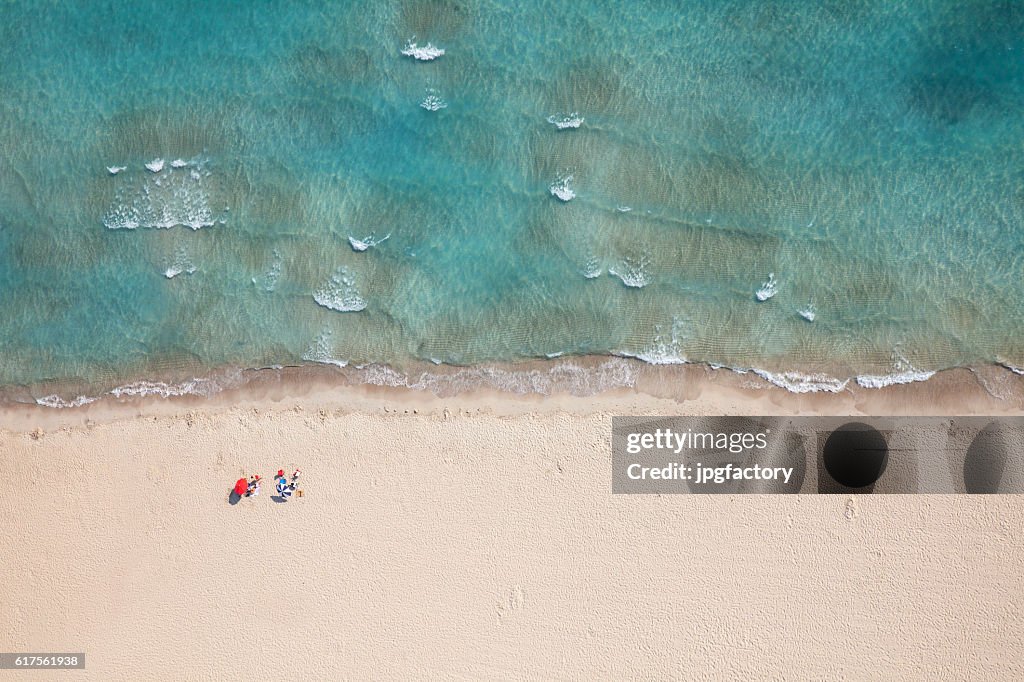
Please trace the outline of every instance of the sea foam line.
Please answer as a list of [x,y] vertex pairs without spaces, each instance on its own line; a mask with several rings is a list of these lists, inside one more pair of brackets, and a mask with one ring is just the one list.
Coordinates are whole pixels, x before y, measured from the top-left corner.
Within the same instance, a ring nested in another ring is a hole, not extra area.
[[99,399],[98,397],[91,397],[82,395],[70,400],[66,400],[55,394],[53,394],[36,399],[36,403],[41,406],[58,409],[80,407],[92,403]]
[[549,395],[558,392],[565,392],[575,395],[589,395],[611,389],[634,387],[637,379],[636,367],[626,360],[615,358],[606,361],[595,367],[587,368],[572,362],[559,362],[547,369],[519,370],[485,366],[460,369],[450,373],[422,373],[414,377],[399,372],[385,365],[373,364],[359,367],[360,377],[365,384],[407,388],[439,394],[450,394],[481,387],[492,388],[508,393]]
[[995,363],[1009,370],[1013,373],[1019,375],[1024,375],[1024,368],[1019,367],[1012,364],[1000,358],[997,358]]
[[117,398],[159,396],[164,398],[189,395],[210,396],[218,392],[224,388],[213,378],[194,378],[177,384],[170,384],[165,382],[142,380],[134,382],[112,389],[109,394]]
[[910,370],[886,375],[857,375],[856,380],[857,384],[865,388],[883,388],[887,386],[906,384],[917,382],[925,381],[934,376],[937,372],[932,371]]
[[752,372],[775,386],[785,389],[790,392],[800,394],[821,392],[838,393],[844,390],[849,383],[849,379],[839,379],[823,374],[805,374],[795,371],[773,372],[752,367]]
[[920,370],[913,366],[899,350],[894,350],[893,355],[893,373],[886,375],[860,375],[856,377],[857,384],[865,388],[882,388],[892,385],[899,385],[929,380],[937,372]]
[[[570,361],[554,363],[549,369],[519,370],[488,366],[461,368],[453,372],[423,372],[417,375],[404,374],[386,365],[374,363],[349,368],[360,383],[428,391],[438,394],[451,394],[482,387],[514,393],[548,395],[560,391],[578,395],[590,395],[611,389],[635,387],[639,376],[638,361],[648,365],[683,364],[689,362],[680,354],[674,334],[671,342],[657,341],[637,353],[617,352],[616,357],[588,369]],[[264,368],[238,370],[226,375],[193,378],[179,383],[145,380],[131,382],[95,396],[82,395],[69,399],[53,394],[34,399],[37,405],[56,409],[82,407],[108,395],[116,398],[197,396],[208,397],[242,383],[244,372],[259,369],[283,369],[280,364]],[[713,370],[725,369],[738,375],[753,373],[772,385],[797,394],[824,392],[838,393],[846,389],[851,379],[841,379],[821,373],[806,374],[798,371],[770,371],[758,368],[743,368],[714,363],[700,363]],[[325,331],[307,350],[303,357],[304,361],[343,367],[349,366],[347,361],[333,356],[329,340],[330,331]],[[866,388],[879,388],[902,381],[876,382],[868,381],[866,385],[858,383]],[[919,371],[914,381],[924,381],[937,373]],[[1024,370],[998,362],[993,364],[1002,366],[1018,375],[1024,375]],[[555,358],[561,353],[550,353]]]

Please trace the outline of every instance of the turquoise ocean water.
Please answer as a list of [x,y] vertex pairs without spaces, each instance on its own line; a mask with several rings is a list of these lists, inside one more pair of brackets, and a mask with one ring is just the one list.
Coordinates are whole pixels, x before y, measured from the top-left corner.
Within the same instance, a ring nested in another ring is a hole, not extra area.
[[[622,354],[657,362],[693,361],[800,374],[921,376],[946,367],[997,362],[1024,366],[1024,3],[993,1],[547,1],[161,2],[4,2],[0,17],[0,385],[67,382],[105,389],[141,377],[195,374],[205,369],[337,361],[403,366],[417,360],[469,366],[557,355]],[[401,54],[410,39],[445,50],[433,61]],[[758,293],[772,274],[776,293],[760,303]]]

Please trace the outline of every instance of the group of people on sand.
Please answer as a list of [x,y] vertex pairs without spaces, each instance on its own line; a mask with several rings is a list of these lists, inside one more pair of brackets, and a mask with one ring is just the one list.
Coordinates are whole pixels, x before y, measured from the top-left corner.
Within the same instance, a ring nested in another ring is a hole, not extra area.
[[[280,469],[275,476],[277,493],[285,502],[294,494],[297,489],[297,483],[300,473],[300,469],[296,469],[289,480],[285,475],[284,470]],[[258,475],[253,475],[248,481],[244,478],[238,480],[233,491],[240,497],[254,497],[259,495],[262,478]]]

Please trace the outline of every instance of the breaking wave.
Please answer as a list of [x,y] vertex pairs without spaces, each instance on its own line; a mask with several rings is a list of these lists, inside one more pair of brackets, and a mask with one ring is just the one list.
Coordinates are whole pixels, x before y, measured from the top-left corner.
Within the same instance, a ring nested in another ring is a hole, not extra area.
[[334,357],[333,352],[333,345],[331,339],[332,332],[328,329],[324,329],[313,343],[312,342],[302,357],[304,361],[343,367],[348,366],[348,361]]
[[774,372],[755,368],[751,371],[770,383],[791,392],[800,394],[821,392],[838,393],[845,389],[850,379],[839,379],[822,374],[804,374],[796,371]]
[[90,397],[82,395],[70,400],[66,400],[55,394],[36,399],[36,403],[41,406],[60,409],[80,407],[94,402],[100,398],[97,397]]
[[550,194],[564,202],[570,201],[576,197],[576,193],[572,188],[573,174],[558,177],[549,187]]
[[768,278],[755,293],[756,299],[760,302],[764,302],[774,297],[777,293],[777,282],[774,273],[769,273]]
[[625,286],[633,288],[641,288],[648,285],[652,280],[651,274],[648,269],[650,262],[649,258],[644,255],[639,258],[627,258],[623,260],[621,264],[609,268],[608,273],[620,279]]
[[588,259],[582,270],[583,276],[588,279],[593,279],[598,277],[603,273],[603,269],[600,259],[593,257]]
[[363,252],[382,243],[390,238],[391,234],[390,233],[381,238],[377,238],[372,235],[359,239],[348,235],[348,240],[353,250],[357,252]]
[[665,334],[660,326],[656,327],[653,341],[636,352],[619,351],[617,355],[635,358],[652,365],[676,365],[687,364],[688,360],[683,353],[681,341],[684,336],[684,321],[676,315],[673,320],[669,333]]
[[145,165],[151,172],[142,177],[129,178],[117,192],[113,203],[102,218],[102,223],[109,229],[132,229],[143,228],[166,229],[178,226],[184,226],[196,230],[225,222],[224,213],[215,214],[207,184],[210,173],[198,167],[187,172],[172,168],[164,172],[163,159],[157,159]]
[[402,55],[411,57],[419,61],[431,61],[436,59],[445,54],[445,49],[434,46],[431,42],[427,42],[426,45],[420,46],[415,42],[414,38],[409,40],[401,51]]
[[219,382],[211,378],[195,378],[184,382],[173,384],[162,382],[145,380],[134,382],[113,389],[108,393],[116,398],[157,396],[165,398],[184,395],[209,396],[216,394],[224,388]]
[[816,318],[817,314],[816,308],[813,304],[809,304],[797,310],[798,314],[805,320],[809,322],[814,322]]
[[[336,356],[331,339],[331,331],[326,327],[301,356],[305,362],[344,368],[345,383],[405,388],[447,396],[481,388],[493,389],[509,393],[548,395],[561,392],[584,397],[616,388],[635,388],[645,365],[680,365],[689,363],[681,349],[681,321],[674,320],[671,332],[666,335],[659,330],[652,342],[636,352],[618,352],[617,356],[591,366],[584,366],[570,360],[553,362],[542,368],[521,369],[483,365],[446,370],[404,373],[387,365],[374,363],[352,367],[347,360]],[[33,400],[38,406],[60,409],[82,407],[108,396],[118,399],[191,396],[210,397],[226,389],[238,386],[247,381],[246,370],[236,369],[216,376],[198,377],[179,382],[141,380],[122,385],[94,396],[80,395],[68,399],[54,393]],[[804,373],[797,371],[770,371],[757,368],[747,369],[708,362],[710,370],[725,369],[739,375],[753,373],[771,385],[796,394],[821,393],[841,393],[854,379],[841,379],[821,373]],[[872,375],[856,376],[856,383],[867,389],[928,379],[936,373],[919,371],[911,377],[909,371],[886,376],[882,381]],[[547,354],[549,361],[564,354],[557,352]],[[1006,368],[1018,375],[1024,373],[1017,368]],[[282,370],[282,365],[274,365],[266,369]]]
[[428,111],[435,112],[445,108],[449,105],[442,99],[436,91],[432,89],[428,89],[424,99],[420,102],[419,106]]
[[360,311],[366,308],[367,304],[356,288],[354,276],[343,266],[338,268],[327,283],[320,289],[314,293],[314,299],[319,305],[332,310],[343,312],[353,312]]
[[550,115],[547,119],[548,122],[556,126],[557,130],[578,129],[582,124],[585,118],[574,112],[569,114]]
[[857,384],[865,388],[883,388],[887,386],[905,384],[929,380],[936,372],[916,369],[898,350],[893,355],[894,372],[886,375],[860,375],[856,377]]
[[1013,373],[1019,375],[1024,375],[1024,368],[1019,367],[1012,364],[1004,360],[997,358],[996,363],[1005,368],[1009,370]]
[[164,275],[167,279],[171,279],[181,274],[194,274],[197,270],[184,246],[180,246],[176,251],[174,258],[170,266],[165,270]]
[[624,359],[612,359],[590,368],[570,362],[557,363],[547,369],[520,370],[491,367],[464,368],[450,373],[422,373],[410,377],[387,366],[374,364],[359,368],[361,382],[374,385],[409,388],[444,395],[449,395],[474,388],[491,388],[510,393],[547,395],[562,392],[583,396],[617,388],[635,387],[637,379],[637,367]]

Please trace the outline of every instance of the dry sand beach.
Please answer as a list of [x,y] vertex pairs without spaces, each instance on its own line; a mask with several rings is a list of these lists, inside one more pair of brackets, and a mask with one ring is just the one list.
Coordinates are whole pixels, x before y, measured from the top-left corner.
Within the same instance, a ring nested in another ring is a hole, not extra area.
[[[788,679],[1021,678],[1024,505],[1014,496],[614,496],[610,494],[610,416],[617,414],[1022,414],[1021,377],[993,369],[985,381],[1009,391],[997,401],[967,369],[944,373],[923,384],[799,397],[774,388],[754,388],[698,367],[667,372],[652,369],[636,387],[586,396],[518,396],[484,390],[444,397],[407,389],[332,386],[330,382],[268,382],[206,398],[110,402],[62,411],[12,405],[3,412],[0,465],[9,487],[0,501],[3,522],[0,631],[6,651],[85,651],[86,671],[33,674],[68,679],[587,679],[741,677]],[[302,467],[305,497],[274,503],[268,482],[258,498],[228,504],[228,490],[239,476]]]

